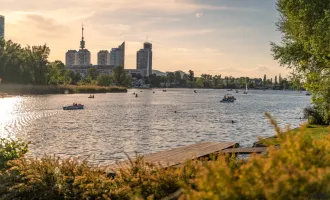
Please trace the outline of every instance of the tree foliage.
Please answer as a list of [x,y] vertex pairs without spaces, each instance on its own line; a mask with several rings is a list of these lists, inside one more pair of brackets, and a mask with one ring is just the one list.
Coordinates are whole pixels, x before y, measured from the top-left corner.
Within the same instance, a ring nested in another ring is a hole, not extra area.
[[305,82],[305,86],[313,95],[314,108],[324,114],[323,122],[329,123],[330,119],[330,78],[329,80],[330,71],[330,4],[328,0],[278,0],[277,7],[281,15],[281,17],[277,24],[278,30],[282,32],[283,35],[281,44],[271,43],[274,58],[279,61],[281,65],[286,66],[290,69],[292,69],[294,75],[300,77]]
[[128,86],[132,84],[132,79],[131,75],[124,70],[124,67],[120,66],[115,68],[114,68],[112,72],[113,81],[118,85],[123,86]]

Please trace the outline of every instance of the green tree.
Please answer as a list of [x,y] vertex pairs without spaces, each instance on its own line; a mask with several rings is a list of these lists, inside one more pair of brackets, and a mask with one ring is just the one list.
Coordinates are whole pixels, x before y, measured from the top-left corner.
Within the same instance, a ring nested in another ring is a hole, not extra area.
[[173,72],[169,72],[168,74],[167,72],[167,77],[170,84],[170,87],[171,85],[175,80],[175,74]]
[[267,82],[266,75],[267,74],[264,74],[263,83],[264,86],[266,86],[266,80]]
[[189,71],[189,79],[191,87],[194,85],[194,79],[195,81],[194,76],[194,71],[190,70]]
[[[2,78],[2,82],[7,83],[27,83],[31,81],[31,75],[30,73],[31,71],[24,68],[21,69],[21,65],[23,62],[22,55],[23,51],[20,45],[11,41],[11,40],[7,41],[0,37],[0,78]],[[27,76],[26,78],[21,76],[23,76],[23,75]]]
[[110,75],[106,74],[100,74],[97,78],[97,85],[102,86],[107,86],[111,85],[112,81],[112,77]]
[[220,88],[221,86],[220,87],[221,81],[221,75],[215,75],[213,78],[214,88]]
[[91,79],[92,80],[96,80],[99,74],[96,69],[97,68],[89,68],[87,72],[87,77]]
[[131,86],[132,82],[132,78],[130,74],[125,71],[124,67],[120,66],[119,67],[115,67],[112,72],[112,77],[115,84],[122,86]]
[[315,110],[321,114],[324,118],[324,123],[329,124],[330,118],[330,82],[329,78],[330,72],[330,39],[329,35],[330,29],[330,5],[329,0],[278,0],[277,4],[277,8],[281,15],[281,17],[277,24],[278,28],[283,34],[281,44],[271,43],[274,58],[278,60],[280,64],[289,68],[297,77],[301,76],[306,80],[304,85],[313,95],[313,101]]
[[176,71],[174,75],[175,77],[175,83],[178,85],[180,83],[181,79],[181,73],[178,71]]

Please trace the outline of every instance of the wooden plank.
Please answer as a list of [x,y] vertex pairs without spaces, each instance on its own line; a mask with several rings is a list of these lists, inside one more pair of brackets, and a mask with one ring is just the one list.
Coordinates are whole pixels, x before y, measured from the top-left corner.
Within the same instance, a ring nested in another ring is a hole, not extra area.
[[[214,153],[218,153],[225,149],[234,147],[238,143],[230,142],[206,142],[204,143],[200,143],[172,149],[158,152],[143,156],[145,162],[161,167],[168,167],[181,164],[189,160],[200,158]],[[114,165],[109,166],[108,168],[114,171],[119,168],[125,168],[131,165],[129,161],[124,161],[118,163]],[[134,159],[131,160],[134,162]]]
[[253,147],[251,148],[234,148],[222,150],[221,152],[226,153],[230,153],[245,154],[258,153],[262,153],[267,151],[267,147]]

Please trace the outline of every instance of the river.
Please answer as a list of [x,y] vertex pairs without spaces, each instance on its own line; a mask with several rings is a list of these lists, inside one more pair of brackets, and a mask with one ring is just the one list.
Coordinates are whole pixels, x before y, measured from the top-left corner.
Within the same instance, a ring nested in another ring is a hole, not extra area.
[[[304,122],[300,119],[304,107],[310,105],[312,99],[302,93],[292,91],[252,90],[245,96],[241,90],[237,95],[233,90],[233,94],[238,100],[234,103],[219,103],[223,96],[229,92],[225,90],[197,90],[197,94],[190,89],[169,89],[163,93],[161,89],[147,90],[130,89],[127,93],[121,93],[95,94],[95,99],[88,99],[86,94],[51,95],[15,97],[0,99],[0,137],[19,138],[25,141],[31,141],[29,156],[34,157],[40,157],[45,154],[66,157],[78,157],[83,158],[87,157],[92,164],[107,165],[126,158],[124,152],[131,156],[136,153],[144,154],[205,141],[228,141],[237,142],[242,146],[251,146],[259,136],[265,137],[274,135],[274,130],[265,117],[263,112],[268,112],[277,120],[281,127],[291,126],[295,127]],[[85,104],[85,110],[67,111],[62,110],[63,106],[70,105],[74,102]],[[138,99],[133,93],[138,93]]]

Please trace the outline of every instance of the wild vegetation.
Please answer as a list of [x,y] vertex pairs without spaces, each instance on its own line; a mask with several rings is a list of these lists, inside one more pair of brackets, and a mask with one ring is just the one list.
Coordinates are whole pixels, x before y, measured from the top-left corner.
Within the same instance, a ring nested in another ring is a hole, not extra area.
[[304,86],[313,94],[313,114],[318,113],[322,120],[321,121],[313,119],[311,121],[312,123],[323,124],[329,124],[330,120],[330,81],[329,77],[330,71],[330,39],[329,35],[330,29],[330,5],[328,0],[302,0],[298,1],[294,0],[278,0],[277,4],[277,8],[281,15],[281,17],[277,24],[279,30],[283,34],[281,44],[272,43],[272,49],[274,56],[282,65],[287,67],[292,70],[293,76],[304,83]]

